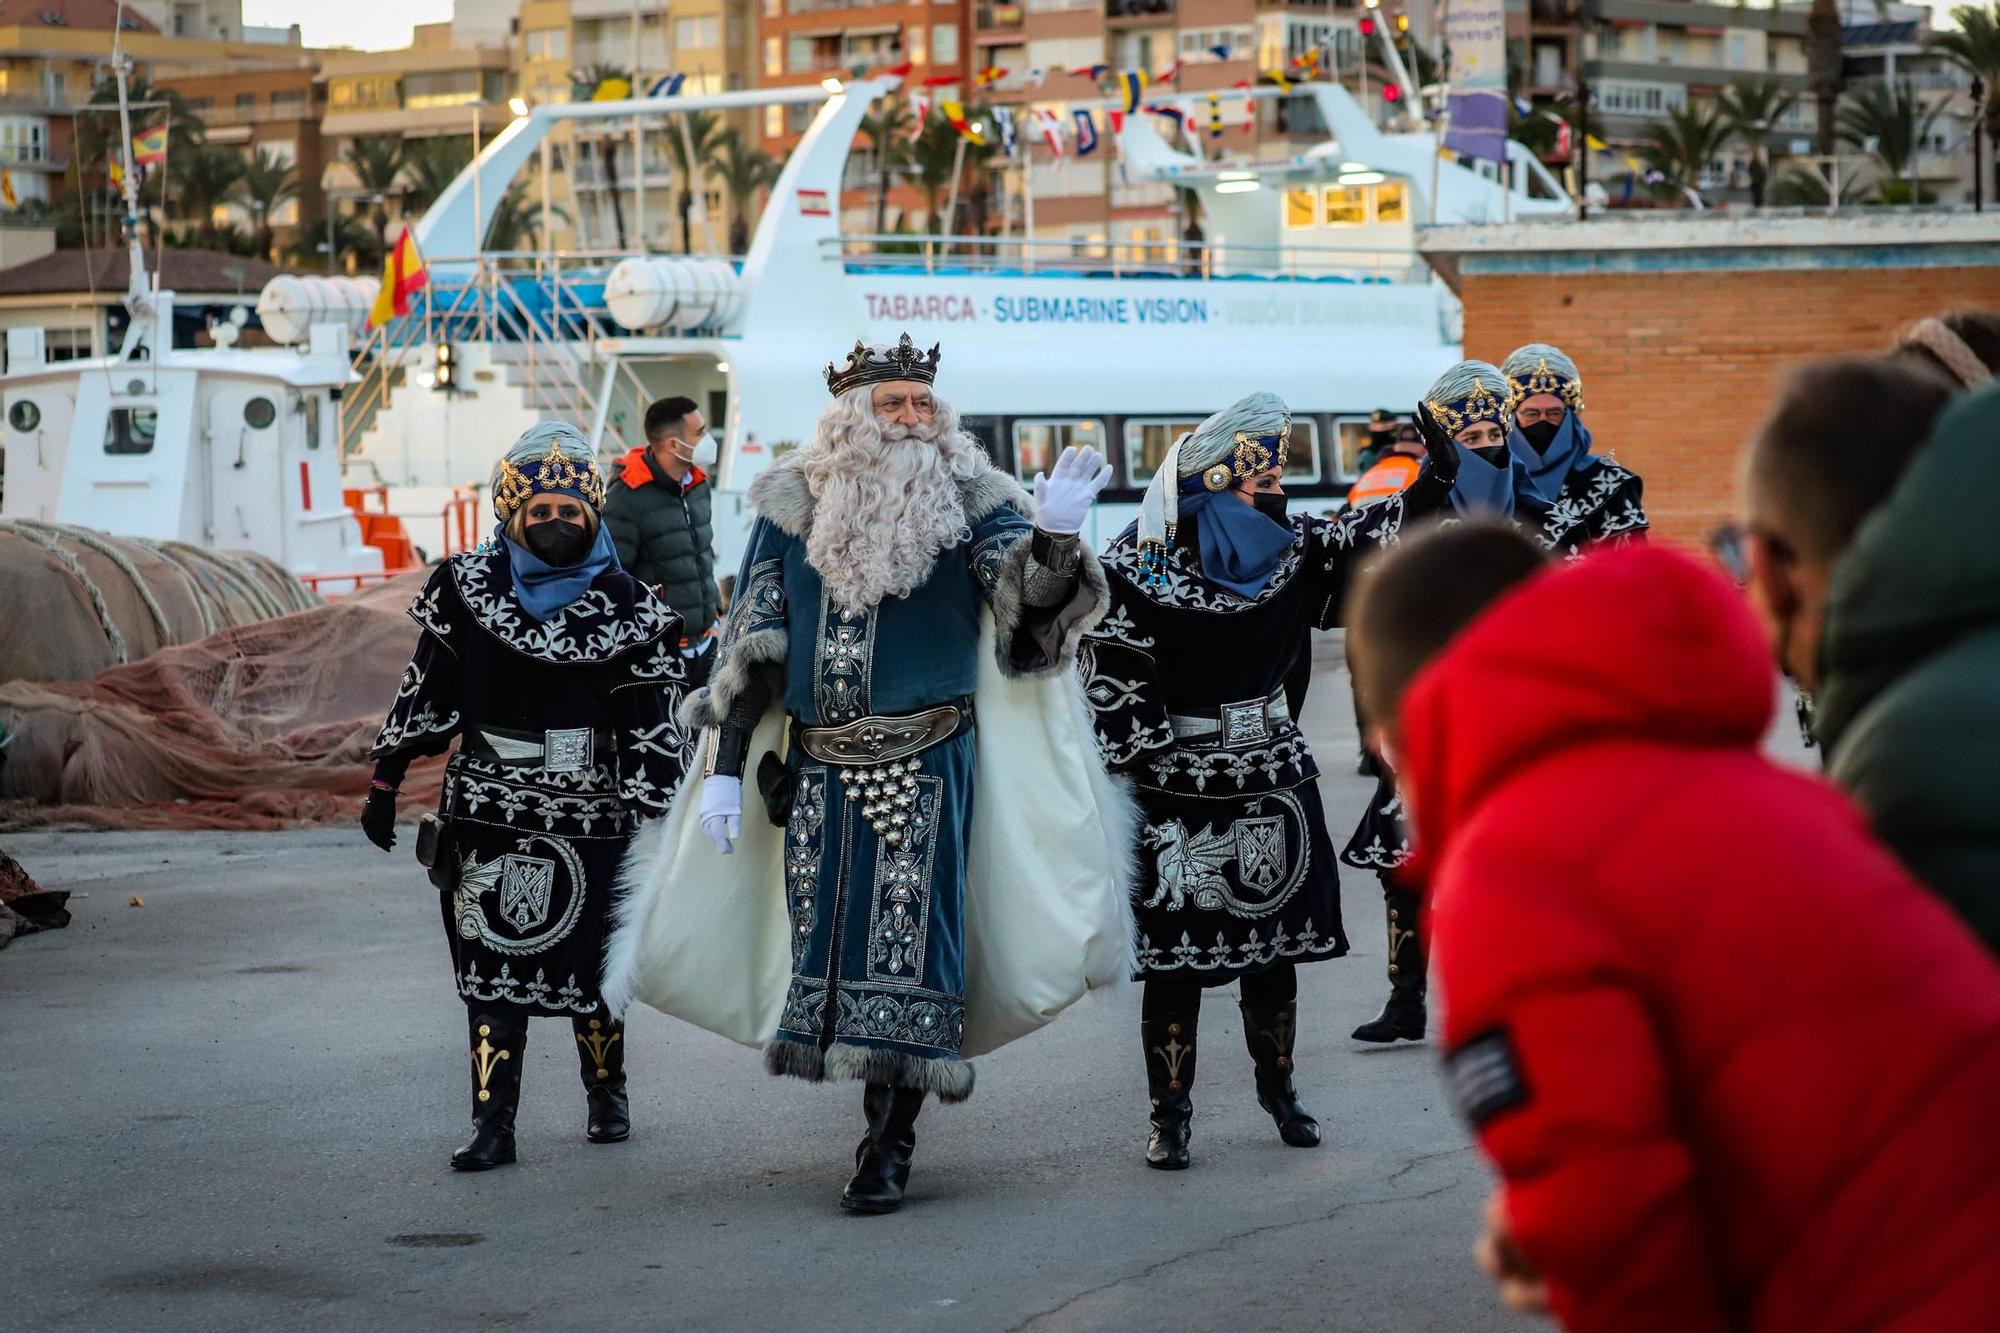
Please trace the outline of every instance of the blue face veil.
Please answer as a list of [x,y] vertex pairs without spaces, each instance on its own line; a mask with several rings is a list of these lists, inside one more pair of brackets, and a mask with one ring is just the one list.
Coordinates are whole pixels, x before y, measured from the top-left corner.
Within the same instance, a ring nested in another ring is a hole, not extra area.
[[590,445],[572,425],[553,421],[539,423],[522,435],[497,464],[490,481],[498,523],[495,536],[507,549],[514,590],[524,610],[539,621],[547,621],[581,596],[604,571],[620,567],[612,541],[600,519],[592,548],[577,564],[553,567],[506,534],[506,524],[522,506],[541,494],[574,497],[595,512],[601,510],[605,488]]
[[1595,464],[1590,433],[1580,418],[1583,408],[1579,375],[1573,362],[1561,350],[1550,345],[1536,343],[1523,346],[1508,357],[1501,369],[1508,383],[1509,403],[1515,411],[1526,398],[1547,394],[1561,398],[1568,412],[1546,450],[1538,450],[1516,425],[1510,427],[1508,437],[1509,452],[1526,471],[1535,495],[1545,504],[1553,504],[1571,473],[1587,470]]
[[[1425,404],[1441,428],[1454,437],[1468,426],[1484,422],[1496,423],[1504,434],[1513,431],[1506,378],[1499,369],[1486,362],[1467,359],[1450,368],[1426,391]],[[1459,469],[1449,497],[1454,510],[1463,515],[1483,514],[1511,518],[1522,508],[1538,513],[1548,506],[1533,486],[1525,466],[1503,449],[1497,462],[1491,462],[1463,444],[1458,445]]]

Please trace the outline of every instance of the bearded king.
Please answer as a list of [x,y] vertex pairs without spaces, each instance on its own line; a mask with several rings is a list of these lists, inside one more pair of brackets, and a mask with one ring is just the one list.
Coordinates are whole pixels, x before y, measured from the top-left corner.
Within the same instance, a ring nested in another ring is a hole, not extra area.
[[1121,981],[1133,967],[1125,869],[1134,815],[1099,761],[1073,666],[1076,647],[1109,600],[1104,574],[1078,534],[1110,471],[1094,450],[1067,450],[1029,495],[990,460],[933,389],[940,350],[920,351],[905,334],[895,347],[857,344],[844,365],[825,368],[831,396],[811,444],[760,474],[748,491],[757,513],[711,682],[686,702],[683,722],[706,731],[706,774],[692,774],[670,817],[634,846],[607,964],[606,994],[616,1007],[634,998],[755,1047],[774,1075],[863,1082],[867,1126],[842,1206],[879,1214],[900,1207],[914,1149],[914,1121],[928,1092],[950,1104],[973,1092],[972,1057],[1036,1029],[1093,986]]

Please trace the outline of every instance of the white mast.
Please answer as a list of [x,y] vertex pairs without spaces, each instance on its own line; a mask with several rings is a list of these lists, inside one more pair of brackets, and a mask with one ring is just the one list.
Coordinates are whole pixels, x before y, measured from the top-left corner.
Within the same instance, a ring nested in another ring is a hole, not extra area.
[[132,152],[132,132],[128,82],[131,65],[122,48],[123,0],[115,5],[112,64],[117,86],[120,131],[119,152],[123,170],[121,189],[124,207],[123,236],[128,251],[129,273],[125,302],[130,318],[120,356],[129,357],[154,317],[155,307],[145,266],[139,226],[138,189]]

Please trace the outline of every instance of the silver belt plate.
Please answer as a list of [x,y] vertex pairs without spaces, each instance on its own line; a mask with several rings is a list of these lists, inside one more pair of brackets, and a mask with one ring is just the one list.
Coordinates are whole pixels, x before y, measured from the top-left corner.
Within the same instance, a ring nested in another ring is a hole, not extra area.
[[1220,744],[1227,749],[1245,748],[1267,742],[1272,735],[1267,711],[1269,700],[1261,698],[1254,700],[1222,705],[1219,710],[1221,729]]
[[544,732],[543,771],[552,773],[573,772],[588,770],[594,766],[593,729],[586,728],[551,729]]

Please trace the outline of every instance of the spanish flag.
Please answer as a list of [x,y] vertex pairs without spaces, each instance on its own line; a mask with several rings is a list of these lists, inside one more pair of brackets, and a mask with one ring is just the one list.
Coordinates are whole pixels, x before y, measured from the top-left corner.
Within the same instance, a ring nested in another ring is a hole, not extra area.
[[141,166],[159,165],[166,160],[168,145],[168,130],[164,125],[143,132],[135,137],[132,144],[135,163]]
[[984,147],[987,142],[982,132],[967,121],[962,103],[948,100],[941,100],[938,104],[940,111],[952,129],[963,139],[973,144]]
[[988,87],[996,84],[1010,73],[1007,69],[989,66],[978,71],[975,76],[975,85],[981,87]]
[[18,208],[18,200],[11,174],[4,167],[0,167],[0,201],[4,201],[5,206],[9,209]]
[[381,285],[367,324],[369,328],[379,327],[410,313],[412,297],[427,286],[428,278],[427,271],[410,230],[405,227],[386,259]]
[[1128,71],[1120,72],[1118,79],[1118,85],[1122,99],[1122,112],[1129,114],[1137,110],[1141,103],[1148,80],[1147,74],[1143,71]]

